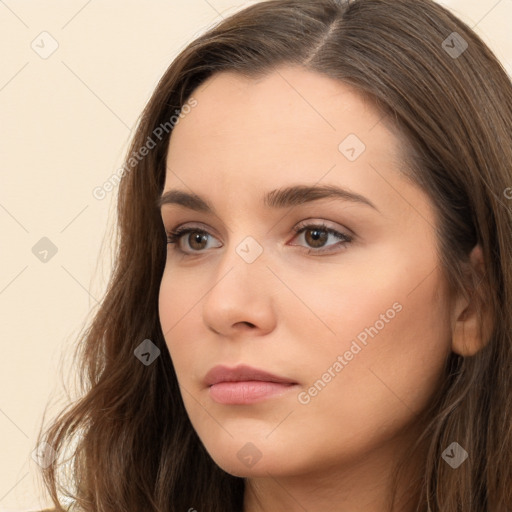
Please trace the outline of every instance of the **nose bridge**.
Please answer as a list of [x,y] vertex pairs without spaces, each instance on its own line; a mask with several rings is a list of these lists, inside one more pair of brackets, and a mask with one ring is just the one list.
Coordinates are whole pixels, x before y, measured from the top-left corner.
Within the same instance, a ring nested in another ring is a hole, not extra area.
[[[263,245],[263,241],[258,241],[253,235],[241,236],[233,231],[231,234],[231,240],[224,246],[223,253],[221,257],[217,274],[217,281],[227,279],[239,284],[245,283],[248,287],[254,279],[254,285],[262,284],[267,273],[270,274],[266,266],[267,262],[267,255]],[[256,288],[260,289],[261,285]]]
[[264,223],[263,219],[255,219],[256,205],[241,202],[243,198],[239,197],[230,201],[231,208],[226,218],[230,218],[236,220],[231,225],[227,234],[227,238],[222,249],[222,261],[221,266],[230,268],[234,266],[243,268],[246,272],[250,273],[256,269],[260,272],[260,267],[264,267],[267,260],[267,252],[264,247],[269,245],[265,242],[266,235],[266,228],[269,228]]
[[219,333],[227,334],[235,324],[249,323],[261,329],[266,330],[270,329],[274,322],[272,295],[269,289],[272,285],[271,281],[274,277],[267,267],[268,260],[263,245],[251,235],[241,236],[233,231],[229,242],[224,245],[215,274],[215,279],[203,302],[203,315],[205,323]]

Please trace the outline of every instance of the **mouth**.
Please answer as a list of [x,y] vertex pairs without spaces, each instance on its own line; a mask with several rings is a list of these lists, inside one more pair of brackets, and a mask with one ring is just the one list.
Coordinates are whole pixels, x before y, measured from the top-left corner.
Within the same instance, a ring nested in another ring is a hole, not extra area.
[[245,405],[260,402],[275,397],[281,396],[297,386],[298,383],[285,377],[278,376],[262,370],[243,365],[232,368],[220,365],[213,368],[207,373],[204,382],[209,388],[210,397],[216,402],[220,404],[231,405]]

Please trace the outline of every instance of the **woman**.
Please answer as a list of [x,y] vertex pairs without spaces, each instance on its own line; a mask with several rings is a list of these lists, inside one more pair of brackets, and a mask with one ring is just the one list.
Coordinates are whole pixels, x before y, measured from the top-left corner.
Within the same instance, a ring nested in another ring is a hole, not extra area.
[[[430,0],[273,0],[253,5],[227,19],[183,49],[162,78],[141,117],[123,171],[118,203],[120,241],[110,287],[81,345],[80,366],[88,386],[81,401],[71,405],[39,438],[60,456],[42,472],[56,507],[60,493],[74,498],[73,511],[275,511],[504,512],[512,509],[511,242],[512,83],[499,62],[476,34],[447,10]],[[60,466],[63,449],[73,441],[72,466]],[[66,471],[74,486],[63,486]]]

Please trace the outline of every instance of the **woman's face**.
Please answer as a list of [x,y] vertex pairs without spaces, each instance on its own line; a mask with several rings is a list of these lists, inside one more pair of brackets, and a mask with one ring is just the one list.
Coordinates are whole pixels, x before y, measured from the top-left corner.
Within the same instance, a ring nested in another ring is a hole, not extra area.
[[[296,475],[351,466],[362,460],[387,462],[411,436],[408,428],[434,392],[451,347],[446,289],[436,255],[433,206],[425,194],[399,175],[403,160],[397,138],[387,129],[380,115],[351,88],[327,77],[288,65],[256,81],[230,73],[216,74],[192,94],[198,104],[181,119],[170,139],[164,194],[172,190],[200,197],[202,202],[168,197],[161,214],[167,231],[180,227],[194,229],[169,246],[159,297],[160,320],[190,420],[213,460],[226,471],[237,476]],[[206,375],[218,364],[233,369],[243,364],[277,376],[284,382],[264,383],[258,373],[218,373],[216,385]]]

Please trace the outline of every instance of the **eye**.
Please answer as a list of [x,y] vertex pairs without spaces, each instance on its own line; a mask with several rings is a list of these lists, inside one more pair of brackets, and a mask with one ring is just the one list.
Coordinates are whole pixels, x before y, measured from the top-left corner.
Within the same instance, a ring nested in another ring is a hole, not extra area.
[[[306,251],[308,254],[317,253],[323,253],[332,252],[334,247],[344,247],[353,241],[353,236],[340,232],[322,223],[318,225],[309,225],[297,226],[294,230],[297,235],[305,235],[302,237],[313,250]],[[330,235],[333,238],[338,240],[338,243],[330,244],[326,246],[325,244],[329,239]],[[330,249],[323,249],[325,247],[330,247]]]
[[[208,241],[208,237],[212,236],[205,230],[193,227],[185,227],[183,228],[179,228],[173,231],[167,233],[167,244],[176,244],[176,251],[183,253],[188,254],[188,250],[183,250],[180,245],[183,238],[188,235],[185,239],[190,245],[192,252],[197,252],[202,251],[207,248],[204,244]],[[189,235],[193,234],[193,236]]]
[[[333,252],[332,247],[344,247],[353,241],[353,236],[340,232],[321,223],[320,225],[313,224],[298,226],[293,229],[296,238],[300,235],[304,234],[304,241],[312,250],[307,251],[308,254],[318,254],[322,253]],[[205,249],[209,249],[208,242],[212,235],[203,229],[195,227],[183,227],[167,233],[167,243],[176,245],[175,250],[180,253],[188,255],[192,255],[192,253],[201,254]],[[325,245],[330,236],[339,242],[333,244]],[[188,246],[184,250],[181,243],[183,239],[186,240]],[[323,247],[331,247],[331,249],[326,249]],[[221,247],[220,244],[214,247]]]

